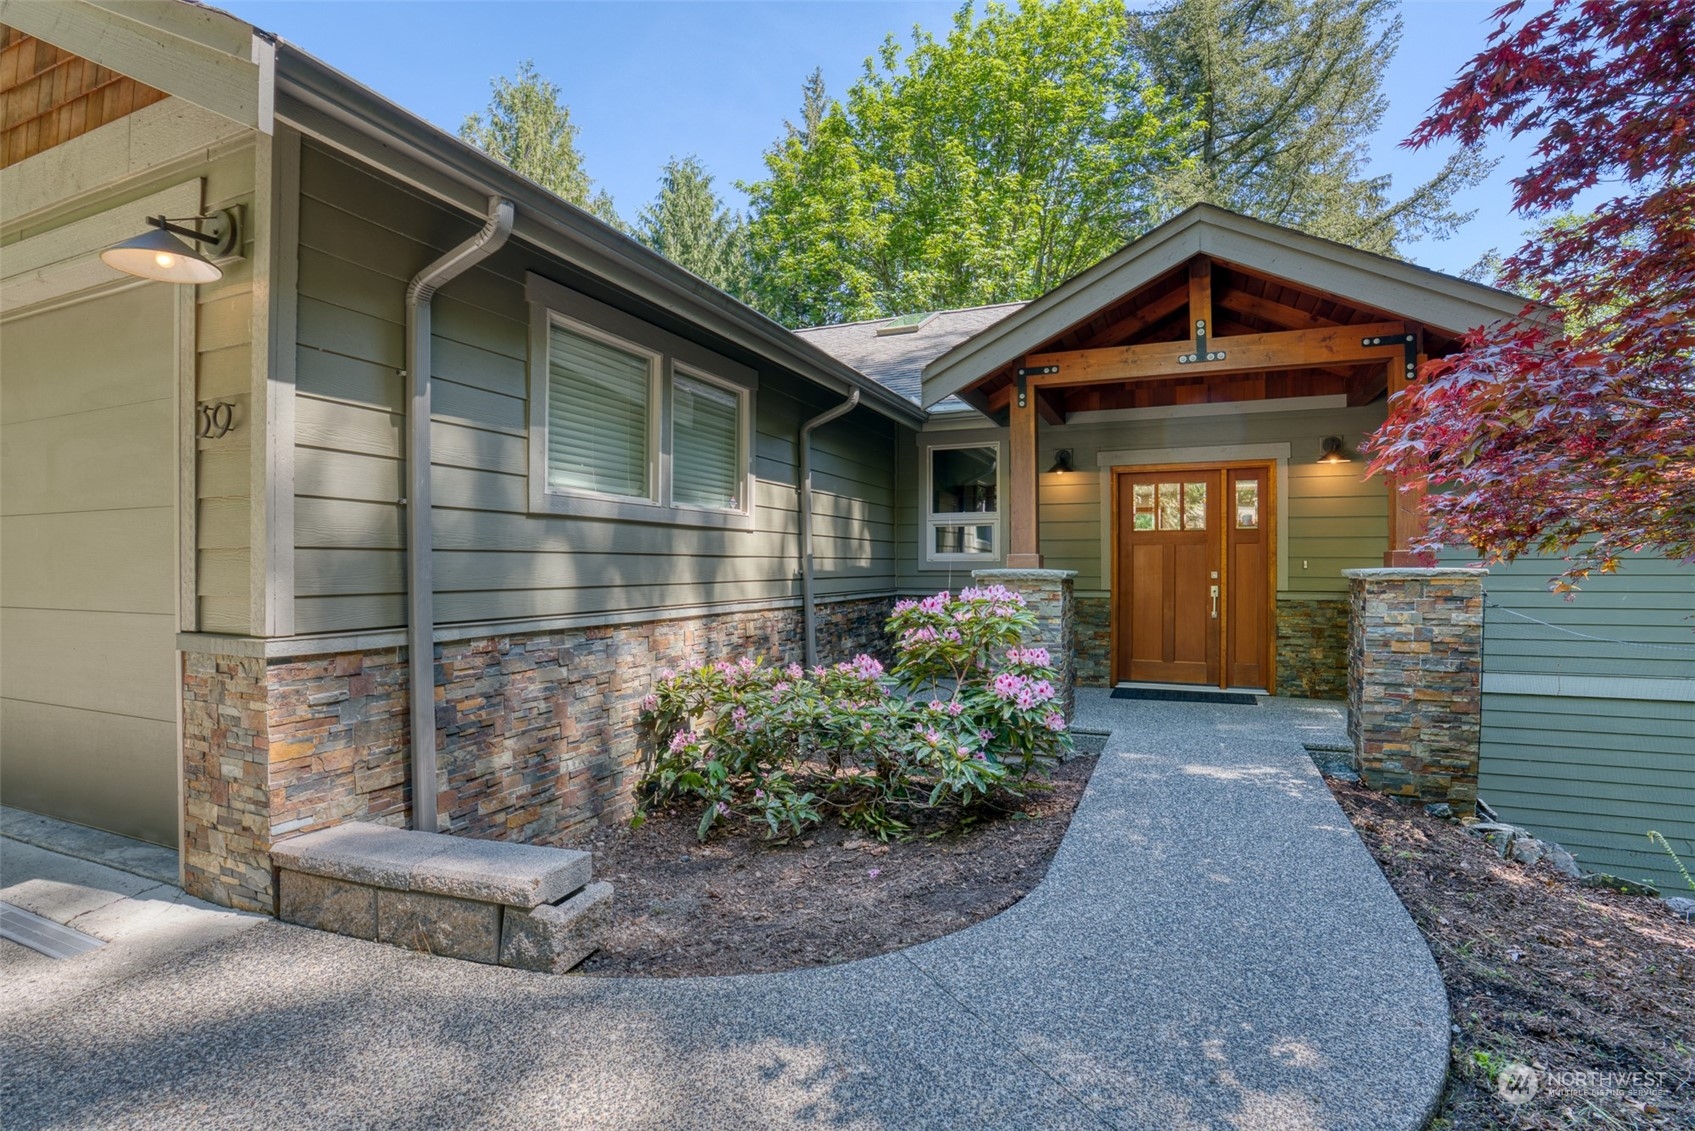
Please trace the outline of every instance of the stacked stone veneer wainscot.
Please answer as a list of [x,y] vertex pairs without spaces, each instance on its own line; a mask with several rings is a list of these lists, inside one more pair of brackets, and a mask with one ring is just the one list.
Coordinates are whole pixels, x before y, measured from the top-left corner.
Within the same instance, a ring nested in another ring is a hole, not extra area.
[[1475,814],[1480,736],[1484,570],[1438,569],[1372,569],[1347,571],[1350,584],[1348,727],[1362,781],[1384,792],[1428,802],[1446,802],[1459,815]]
[[1278,695],[1329,700],[1346,699],[1348,691],[1349,602],[1343,599],[1309,598],[1279,598],[1276,603],[1276,666]]
[[1047,649],[1058,676],[1058,689],[1062,712],[1068,721],[1073,717],[1076,679],[1076,618],[1073,585],[1076,571],[1036,569],[990,569],[973,571],[973,580],[980,585],[1000,585],[1021,595],[1038,620],[1035,638],[1025,640],[1025,645],[1038,645]]
[[1111,685],[1111,599],[1107,597],[1076,597],[1074,601],[1075,663],[1076,685],[1086,687],[1107,687]]
[[[730,612],[638,623],[479,636],[437,645],[438,808],[446,832],[476,838],[538,844],[561,844],[595,823],[629,816],[632,790],[645,754],[639,723],[640,705],[658,671],[745,653],[787,661],[800,657],[802,625],[798,608]],[[283,838],[353,821],[405,826],[410,812],[408,692],[405,651],[391,644],[301,655],[313,642],[297,640],[282,645],[298,654],[268,657],[264,641],[235,640],[224,653],[186,651],[183,693],[185,748],[185,885],[192,894],[229,906],[270,912],[275,908],[270,845]],[[828,603],[819,607],[819,650],[826,660],[867,652],[889,659],[884,627],[892,596]]]

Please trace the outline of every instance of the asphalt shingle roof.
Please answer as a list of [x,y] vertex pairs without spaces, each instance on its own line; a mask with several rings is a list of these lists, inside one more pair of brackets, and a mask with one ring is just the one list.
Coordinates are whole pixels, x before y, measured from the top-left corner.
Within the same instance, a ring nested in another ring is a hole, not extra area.
[[[934,313],[916,332],[879,335],[878,329],[898,320],[894,317],[796,330],[812,344],[917,405],[922,401],[921,374],[927,363],[1025,305],[1022,301]],[[934,405],[933,412],[944,413],[968,408],[955,397]]]

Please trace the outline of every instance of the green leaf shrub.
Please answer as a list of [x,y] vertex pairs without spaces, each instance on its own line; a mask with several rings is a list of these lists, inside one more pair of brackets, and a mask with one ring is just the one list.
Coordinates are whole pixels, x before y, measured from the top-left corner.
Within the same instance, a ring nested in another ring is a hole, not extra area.
[[706,664],[680,672],[662,672],[642,716],[652,741],[652,756],[638,792],[646,805],[700,803],[700,838],[733,816],[747,820],[770,838],[793,837],[830,816],[884,838],[906,834],[919,811],[948,809],[961,816],[993,801],[1020,798],[1070,749],[1071,739],[1057,701],[1056,674],[1045,649],[1021,645],[1036,621],[1020,595],[999,585],[899,602],[886,625],[897,651],[890,670],[868,654],[828,667],[781,666],[749,657]]

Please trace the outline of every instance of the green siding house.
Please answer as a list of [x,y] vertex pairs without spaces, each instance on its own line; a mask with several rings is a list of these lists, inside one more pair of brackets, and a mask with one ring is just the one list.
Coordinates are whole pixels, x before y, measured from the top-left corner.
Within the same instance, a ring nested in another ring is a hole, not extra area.
[[[1421,358],[1453,352],[1466,330],[1519,312],[1522,298],[1225,212],[1192,208],[1035,301],[790,332],[279,38],[200,4],[62,2],[8,6],[0,41],[0,376],[0,785],[5,803],[177,847],[188,890],[227,905],[270,910],[275,842],[350,820],[409,825],[474,837],[554,844],[628,812],[642,754],[637,715],[655,671],[737,651],[827,662],[883,646],[880,626],[897,597],[967,584],[975,570],[1041,571],[1074,594],[1075,646],[1063,661],[1081,683],[1172,682],[1332,699],[1347,693],[1348,569],[1403,562],[1419,521],[1417,485],[1368,480],[1356,451]],[[1533,568],[1492,575],[1495,600],[1587,635],[1654,643],[1654,656],[1572,636],[1554,648],[1491,615],[1485,678],[1484,796],[1509,816],[1569,842],[1587,864],[1652,873],[1642,829],[1690,840],[1691,661],[1675,648],[1695,607],[1684,567],[1646,561],[1577,606],[1548,607]],[[173,221],[183,245],[161,245],[155,217]]]

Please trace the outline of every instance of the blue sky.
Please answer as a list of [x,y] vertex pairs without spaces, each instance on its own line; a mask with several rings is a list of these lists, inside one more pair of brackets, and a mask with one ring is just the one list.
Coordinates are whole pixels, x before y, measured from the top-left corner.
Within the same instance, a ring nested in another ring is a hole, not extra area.
[[[590,2],[460,2],[449,0],[224,0],[218,5],[285,38],[426,119],[453,132],[466,114],[486,107],[491,77],[512,72],[525,57],[560,87],[572,112],[589,172],[613,197],[626,218],[654,195],[659,166],[672,155],[697,154],[728,198],[741,203],[732,183],[762,175],[761,154],[798,110],[801,80],[820,65],[832,94],[843,94],[887,32],[905,39],[915,23],[941,35],[957,9],[957,3],[812,0],[753,3],[726,0]],[[1396,147],[1462,65],[1483,46],[1496,0],[1404,0],[1402,46],[1384,73],[1389,110],[1372,147],[1373,171],[1389,171],[1398,187],[1416,185],[1439,162],[1428,154],[1410,154]],[[1505,160],[1488,182],[1461,200],[1477,217],[1453,238],[1410,245],[1404,251],[1423,266],[1458,273],[1491,247],[1515,248],[1525,224],[1510,212],[1509,177],[1525,168],[1529,146],[1496,141]]]

